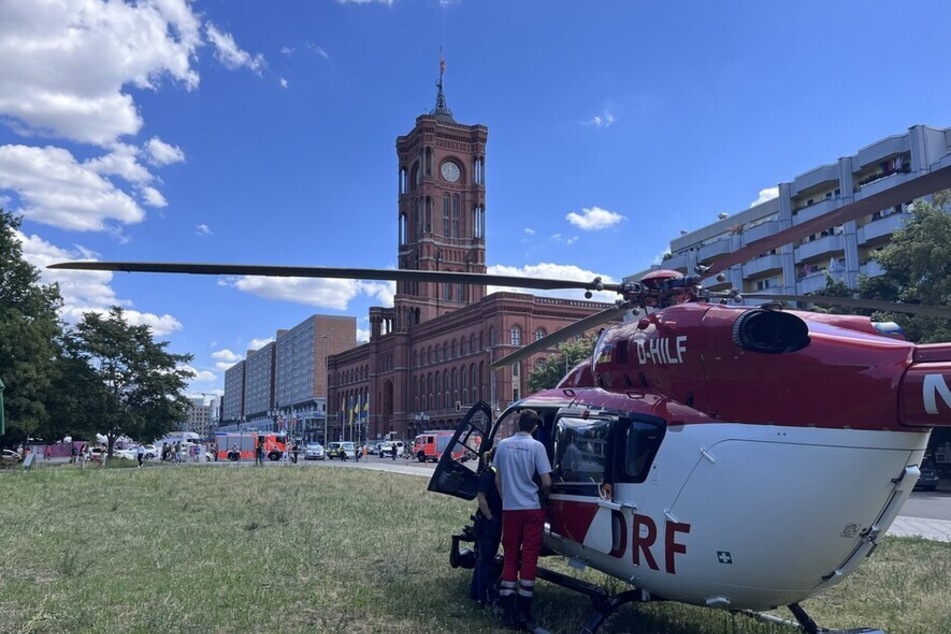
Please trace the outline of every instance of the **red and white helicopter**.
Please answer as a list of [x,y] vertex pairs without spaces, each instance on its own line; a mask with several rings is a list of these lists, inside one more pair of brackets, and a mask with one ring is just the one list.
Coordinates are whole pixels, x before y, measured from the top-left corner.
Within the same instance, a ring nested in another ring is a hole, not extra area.
[[[951,186],[951,171],[945,170],[849,204],[837,211],[752,243],[695,275],[658,270],[636,282],[613,284],[426,271],[171,263],[76,262],[53,267],[120,271],[297,276],[415,281],[447,281],[538,288],[578,288],[617,291],[622,298],[616,307],[592,316],[494,363],[501,367],[636,310],[635,319],[603,329],[591,359],[572,369],[557,386],[515,403],[495,420],[488,404],[478,403],[465,417],[452,441],[481,456],[510,426],[519,409],[534,408],[543,417],[538,437],[546,443],[554,469],[545,540],[546,550],[619,578],[632,588],[616,595],[573,577],[542,568],[540,577],[588,594],[595,609],[584,631],[594,633],[617,607],[633,601],[670,600],[740,612],[794,625],[809,634],[821,632],[799,603],[841,582],[872,552],[912,491],[932,428],[951,426],[951,344],[916,345],[869,318],[786,310],[772,304],[756,307],[730,305],[737,292],[709,292],[703,281],[736,264],[827,227]],[[474,500],[477,480],[474,462],[455,462],[447,449],[430,482],[430,490]],[[951,309],[823,297],[821,302],[951,317]],[[472,536],[453,535],[452,565],[467,565],[462,543]],[[761,613],[780,606],[790,607],[795,623]],[[745,295],[770,301],[814,301],[803,296]]]

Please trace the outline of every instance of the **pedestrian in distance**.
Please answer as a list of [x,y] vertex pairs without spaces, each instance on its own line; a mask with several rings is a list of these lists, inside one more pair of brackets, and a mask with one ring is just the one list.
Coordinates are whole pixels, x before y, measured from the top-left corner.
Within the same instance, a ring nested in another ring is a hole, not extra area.
[[474,516],[474,526],[476,559],[470,589],[470,597],[484,607],[498,603],[498,592],[496,586],[498,579],[498,571],[496,560],[502,534],[502,500],[496,485],[496,471],[492,463],[494,448],[484,454],[484,465],[479,477],[477,488],[478,509]]
[[264,437],[258,439],[255,456],[255,464],[263,466],[264,462]]
[[391,444],[391,446],[390,451],[392,460],[395,461],[397,456],[397,446],[395,442]]
[[142,467],[144,462],[145,452],[144,448],[140,443],[137,448],[136,456],[137,460],[138,468]]
[[[541,551],[547,499],[551,486],[551,468],[544,444],[531,437],[538,424],[538,415],[534,410],[526,409],[519,414],[517,433],[499,442],[495,452],[496,484],[502,498],[502,544],[504,548],[504,561],[499,595],[504,625],[509,628],[520,627],[530,630],[537,629],[531,614],[538,557]],[[536,474],[541,482],[541,490],[535,481]]]

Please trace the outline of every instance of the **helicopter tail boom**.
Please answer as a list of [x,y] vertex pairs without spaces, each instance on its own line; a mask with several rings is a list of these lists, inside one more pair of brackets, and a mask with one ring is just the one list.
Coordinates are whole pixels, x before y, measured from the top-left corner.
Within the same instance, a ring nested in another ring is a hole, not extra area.
[[899,392],[899,420],[904,425],[912,427],[951,427],[951,343],[919,345],[915,351],[914,363],[906,372],[902,379]]

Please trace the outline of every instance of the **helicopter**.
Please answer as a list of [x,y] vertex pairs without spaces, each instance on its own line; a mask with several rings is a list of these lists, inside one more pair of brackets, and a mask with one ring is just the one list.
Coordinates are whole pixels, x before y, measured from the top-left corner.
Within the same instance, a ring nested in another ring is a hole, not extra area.
[[[692,272],[658,270],[627,282],[556,280],[456,272],[221,264],[87,261],[56,264],[50,268],[218,275],[264,275],[487,284],[535,289],[580,288],[587,292],[614,291],[621,297],[616,304],[494,362],[494,368],[510,364],[604,325],[591,357],[569,370],[556,387],[517,401],[496,417],[487,402],[476,403],[461,422],[429,481],[428,490],[473,501],[484,454],[512,428],[520,410],[534,408],[542,421],[535,435],[545,444],[553,469],[543,554],[566,556],[574,567],[592,567],[626,583],[631,588],[616,594],[574,576],[539,566],[538,577],[589,596],[594,610],[582,632],[594,634],[619,607],[633,602],[674,601],[729,611],[796,627],[808,634],[823,632],[800,604],[846,579],[874,550],[913,490],[932,428],[951,427],[951,343],[915,345],[889,324],[854,315],[824,314],[788,309],[776,301],[812,303],[817,297],[711,290],[727,268],[815,232],[951,186],[951,166],[903,184],[850,202],[830,214],[769,235]],[[823,297],[824,304],[951,317],[951,308]],[[473,540],[471,526],[451,538],[450,565],[469,568],[474,557],[462,544]],[[795,621],[765,613],[786,605]],[[744,299],[764,299],[762,306],[739,305]],[[842,631],[880,633],[874,628]],[[480,458],[462,461],[458,454]]]

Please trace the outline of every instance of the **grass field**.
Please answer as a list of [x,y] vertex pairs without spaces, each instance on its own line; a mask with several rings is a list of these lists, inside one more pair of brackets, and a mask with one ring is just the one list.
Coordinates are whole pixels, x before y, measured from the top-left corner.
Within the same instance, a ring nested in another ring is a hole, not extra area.
[[[144,469],[84,469],[66,466],[0,473],[0,551],[4,553],[0,577],[0,632],[350,632],[501,632],[498,613],[479,609],[467,599],[470,571],[448,567],[449,535],[463,526],[475,505],[425,492],[426,478],[371,471],[328,467],[230,465],[171,467],[151,465]],[[951,545],[912,539],[886,538],[874,556],[841,586],[803,605],[823,627],[883,626],[891,634],[951,633]],[[790,632],[794,630],[720,612],[676,604],[626,607],[601,631],[689,634]],[[587,599],[540,581],[535,610],[539,622],[557,633],[577,633],[589,615]],[[588,579],[622,590],[601,574],[588,572]],[[551,557],[544,565],[567,569]]]

